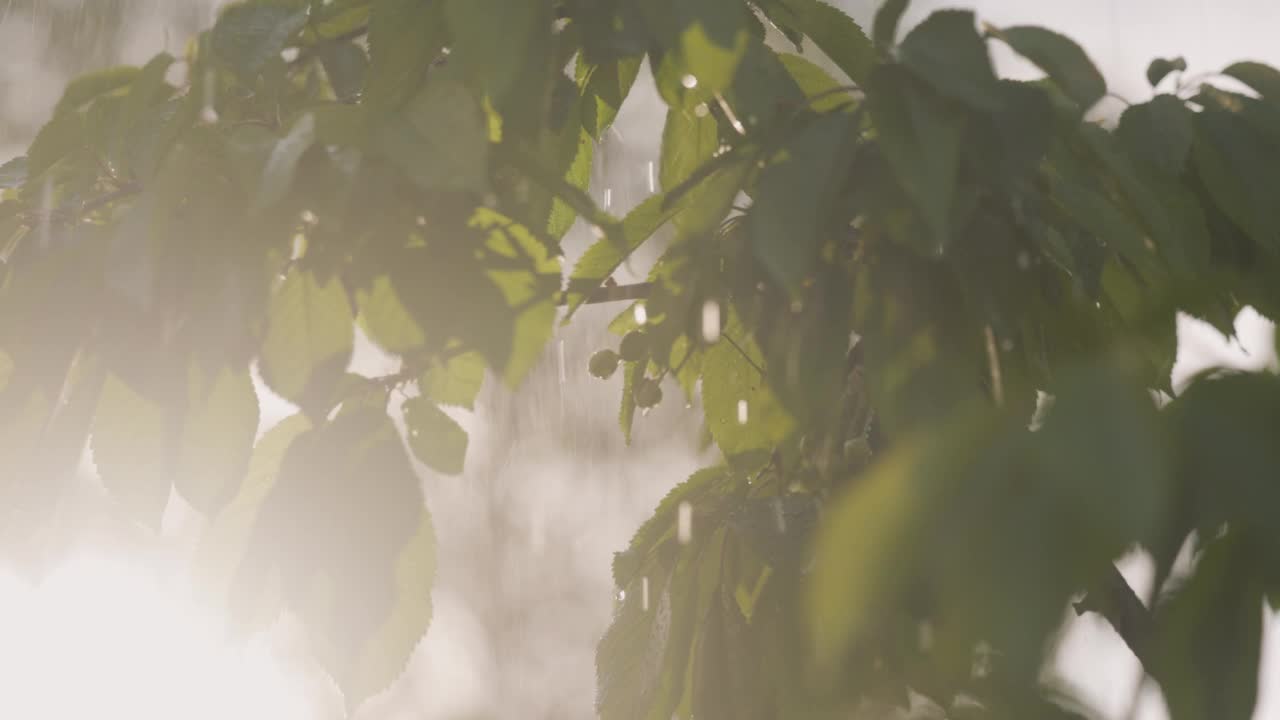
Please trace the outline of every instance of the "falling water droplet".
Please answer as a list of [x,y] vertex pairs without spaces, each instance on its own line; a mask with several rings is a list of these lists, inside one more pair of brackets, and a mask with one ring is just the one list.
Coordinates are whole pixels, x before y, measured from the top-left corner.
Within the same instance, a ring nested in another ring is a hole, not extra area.
[[41,249],[48,248],[51,240],[52,224],[52,216],[54,209],[54,199],[52,179],[47,177],[41,187],[40,205],[41,209],[41,221],[39,241]]
[[696,117],[701,118],[706,117],[710,111],[708,107],[705,103],[701,103],[694,107],[694,113]]
[[804,310],[803,301],[796,299],[791,302],[790,307],[791,312],[795,314],[799,314]]
[[1029,253],[1025,251],[1021,251],[1017,257],[1017,264],[1020,270],[1027,271],[1031,266],[1031,257]]
[[687,501],[683,501],[678,505],[677,512],[677,539],[680,545],[687,545],[692,539],[692,521],[693,517],[691,504]]
[[308,209],[304,209],[300,214],[300,218],[303,223],[307,225],[317,225],[318,219],[314,212]]
[[702,333],[704,340],[708,343],[714,343],[719,340],[721,332],[721,309],[719,303],[714,300],[708,300],[703,304],[702,317]]
[[635,321],[639,325],[645,325],[647,322],[647,311],[643,303],[638,303],[634,306],[634,310],[633,312]]
[[604,209],[609,209],[612,204],[612,188],[606,188],[604,191],[603,203]]
[[737,420],[740,425],[746,425],[749,419],[749,408],[747,400],[743,399],[738,401],[737,408]]
[[420,215],[415,218],[415,222],[417,226],[421,227],[425,226],[427,222],[425,216]]
[[596,224],[591,224],[590,228],[592,235],[598,239],[604,238],[606,233],[602,227]]
[[774,516],[775,525],[776,529],[779,534],[785,534],[787,524],[783,509],[782,500],[780,497],[773,497],[771,504]]
[[934,642],[934,631],[931,623],[927,621],[923,621],[917,627],[917,642],[919,649],[923,652],[928,653],[933,648]]
[[300,54],[300,49],[296,47],[286,47],[281,52],[281,58],[284,62],[289,63],[296,61]]
[[1006,338],[1001,341],[1001,347],[1002,351],[1007,353],[1012,351],[1015,346],[1013,340]]
[[291,260],[296,261],[303,257],[306,253],[308,244],[306,236],[301,233],[297,233],[292,237],[291,254]]
[[216,110],[216,84],[217,80],[215,72],[212,69],[205,72],[203,91],[204,89],[203,104],[200,113],[200,117],[201,121],[207,124],[212,124],[217,122],[218,118],[218,114]]
[[642,611],[647,612],[650,604],[649,599],[650,594],[649,591],[649,578],[646,576],[641,579],[641,601]]
[[687,74],[682,77],[681,83],[685,89],[693,89],[697,87],[698,81],[694,75],[690,74]]
[[624,602],[626,598],[626,590],[619,590],[617,594],[617,598],[619,602]]
[[567,381],[567,372],[565,350],[565,343],[564,339],[560,339],[558,344],[559,379],[561,384],[565,384]]
[[656,192],[656,175],[655,164],[652,160],[647,163],[647,173],[648,189],[650,193]]

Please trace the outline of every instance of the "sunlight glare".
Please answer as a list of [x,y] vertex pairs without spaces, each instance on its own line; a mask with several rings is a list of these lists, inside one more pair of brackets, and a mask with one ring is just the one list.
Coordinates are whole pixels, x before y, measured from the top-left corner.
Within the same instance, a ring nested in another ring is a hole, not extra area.
[[145,720],[193,719],[313,720],[316,716],[299,673],[291,672],[263,636],[236,643],[226,638],[219,617],[205,611],[186,593],[165,583],[144,567],[96,555],[79,555],[53,571],[44,581],[34,585],[0,571],[0,715],[31,720],[79,720],[86,718]]

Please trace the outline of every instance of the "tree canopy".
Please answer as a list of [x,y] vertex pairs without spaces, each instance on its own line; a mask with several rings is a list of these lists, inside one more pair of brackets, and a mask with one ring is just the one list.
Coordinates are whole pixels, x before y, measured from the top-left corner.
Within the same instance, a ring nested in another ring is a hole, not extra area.
[[[621,433],[670,394],[698,403],[723,462],[678,483],[615,561],[616,618],[598,647],[598,714],[604,719],[833,718],[930,701],[954,718],[1089,717],[1041,675],[1066,609],[1105,614],[1163,690],[1174,719],[1249,718],[1255,705],[1263,604],[1278,605],[1280,379],[1270,374],[1208,373],[1178,392],[1169,384],[1181,311],[1228,332],[1242,307],[1280,315],[1280,71],[1249,61],[1194,79],[1178,57],[1151,62],[1152,100],[1128,105],[1113,128],[1084,119],[1108,85],[1077,43],[1044,27],[980,27],[971,11],[944,10],[899,33],[906,0],[886,1],[868,34],[822,0],[249,0],[231,4],[177,56],[77,77],[25,155],[0,166],[0,553],[36,569],[49,560],[44,530],[87,445],[104,485],[138,522],[155,528],[173,491],[210,520],[199,561],[230,612],[252,629],[288,608],[307,626],[313,652],[355,708],[398,676],[429,623],[436,542],[411,457],[442,474],[461,473],[469,438],[454,418],[471,407],[484,380],[518,386],[561,323],[587,302],[633,300],[610,326],[620,340],[591,359],[591,374],[622,377]],[[594,149],[642,72],[650,72],[667,110],[654,194],[621,218],[597,205],[588,187]],[[1156,593],[1139,599],[1112,563],[1136,545],[1156,559]],[[376,379],[349,372],[358,328],[402,367]],[[615,272],[658,233],[668,238],[644,285],[613,288]],[[298,413],[261,435],[253,372]],[[1030,83],[998,77],[987,51],[1004,44],[1045,73]],[[570,266],[559,243],[577,221],[598,239]],[[1184,546],[1194,550],[1195,571],[1167,582]],[[828,57],[839,77],[800,54],[811,47]],[[392,418],[390,393],[409,395]]]

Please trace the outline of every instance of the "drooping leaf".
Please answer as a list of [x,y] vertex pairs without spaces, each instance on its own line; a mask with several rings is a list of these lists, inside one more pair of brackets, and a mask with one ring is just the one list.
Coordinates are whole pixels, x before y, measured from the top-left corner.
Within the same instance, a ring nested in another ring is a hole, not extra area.
[[1253,129],[1241,119],[1233,114],[1218,110],[1210,110],[1194,115],[1195,138],[1192,148],[1192,160],[1209,194],[1226,215],[1259,246],[1280,250],[1280,206],[1271,201],[1268,189],[1280,181],[1280,167],[1277,163],[1277,153],[1261,140]]
[[1161,94],[1147,102],[1133,105],[1126,109],[1121,116],[1116,132],[1117,136],[1129,152],[1142,161],[1173,176],[1180,175],[1189,155],[1194,135],[1191,111],[1173,95]]
[[27,175],[27,158],[24,156],[18,156],[0,165],[0,190],[19,187],[25,183]]
[[1016,51],[1040,67],[1081,109],[1086,111],[1105,95],[1107,90],[1105,79],[1079,45],[1065,36],[1038,26],[1015,26],[996,31],[995,35],[1005,42]]
[[338,100],[346,101],[358,97],[363,90],[368,69],[369,61],[364,49],[353,43],[326,43],[321,47],[320,57],[334,94]]
[[853,96],[823,69],[800,55],[782,54],[779,58],[807,97],[812,99],[808,106],[818,113],[829,112],[852,102]]
[[663,133],[658,175],[662,188],[669,191],[687,180],[700,167],[714,157],[720,146],[718,124],[709,114],[701,116],[675,108],[668,110]]
[[529,54],[534,44],[533,35],[549,32],[549,27],[540,26],[547,3],[543,0],[528,0],[524,2],[512,2],[508,0],[445,0],[443,7],[445,16],[454,41],[449,60],[459,62],[492,98],[501,98],[509,91],[530,59]]
[[408,400],[404,405],[404,411],[409,445],[416,457],[431,468],[448,475],[459,475],[463,469],[469,437],[462,428],[424,395]]
[[263,343],[259,367],[264,381],[276,392],[306,409],[308,404],[317,400],[345,371],[350,360],[354,341],[354,318],[345,290],[336,276],[323,280],[311,272],[294,267],[272,294],[268,309],[267,333]]
[[676,20],[680,27],[679,46],[685,71],[691,75],[699,88],[712,92],[723,92],[729,87],[744,56],[749,41],[745,6],[736,0],[685,0],[674,5]]
[[774,395],[762,370],[763,357],[751,338],[743,334],[741,326],[731,321],[720,341],[708,350],[703,362],[702,398],[709,430],[727,459],[754,450],[772,450],[789,437],[795,427],[794,420]]
[[642,55],[615,59],[597,66],[586,66],[583,58],[579,58],[579,80],[584,98],[583,111],[583,127],[597,141],[612,124],[633,86],[643,60]]
[[99,96],[117,91],[130,85],[140,73],[138,68],[130,66],[118,66],[78,77],[69,84],[54,110],[55,115],[76,111]]
[[269,208],[282,200],[292,187],[298,165],[303,155],[316,140],[315,117],[309,113],[303,115],[295,122],[286,135],[278,140],[272,148],[262,173],[261,183],[258,191],[255,195],[255,206],[259,209]]

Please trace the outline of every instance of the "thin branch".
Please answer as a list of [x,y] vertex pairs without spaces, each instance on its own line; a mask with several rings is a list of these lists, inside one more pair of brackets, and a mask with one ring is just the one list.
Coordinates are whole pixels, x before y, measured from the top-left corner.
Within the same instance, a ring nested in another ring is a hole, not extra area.
[[[652,289],[652,283],[645,282],[625,285],[601,286],[589,291],[587,299],[581,304],[599,304],[631,300],[647,299]],[[557,303],[563,307],[570,303],[568,294],[563,294]]]
[[766,377],[766,373],[743,349],[732,337],[727,334],[722,334],[721,337],[725,340],[760,374],[762,379]]

